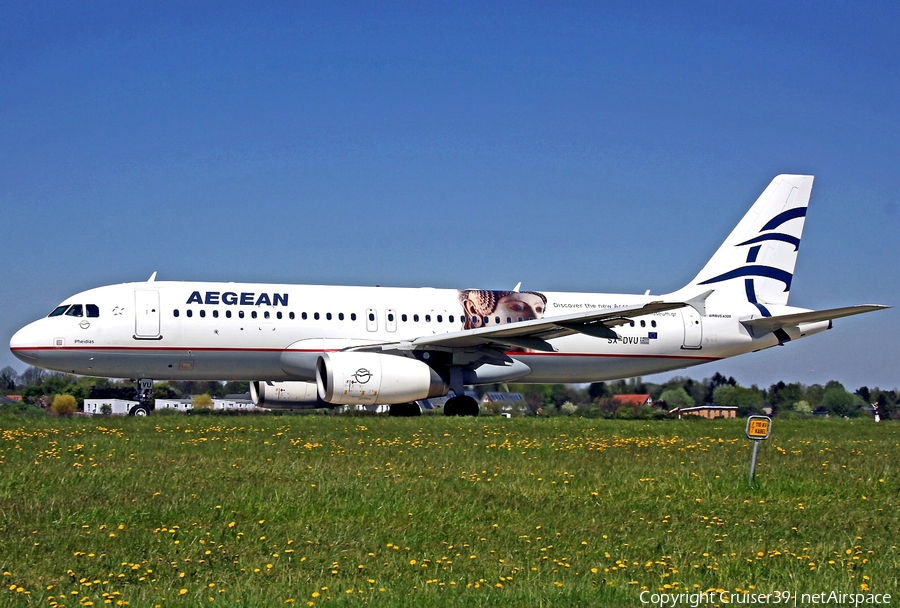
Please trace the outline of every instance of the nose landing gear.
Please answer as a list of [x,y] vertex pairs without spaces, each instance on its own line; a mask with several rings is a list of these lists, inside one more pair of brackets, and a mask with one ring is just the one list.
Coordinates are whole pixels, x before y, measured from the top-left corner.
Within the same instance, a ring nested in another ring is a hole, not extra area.
[[142,417],[147,416],[156,408],[152,396],[153,380],[142,378],[139,382],[136,398],[139,404],[135,406],[129,411],[129,415]]

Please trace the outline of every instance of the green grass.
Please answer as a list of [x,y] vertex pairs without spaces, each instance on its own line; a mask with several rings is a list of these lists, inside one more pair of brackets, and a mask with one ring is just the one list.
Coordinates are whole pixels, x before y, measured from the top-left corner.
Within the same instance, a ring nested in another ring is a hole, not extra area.
[[744,420],[620,421],[575,419],[286,417],[187,417],[39,419],[0,416],[0,605],[101,605],[162,606],[225,605],[522,606],[640,605],[640,590],[793,592],[896,593],[900,590],[899,424],[865,421],[775,420],[771,439],[761,445],[756,487],[747,487],[751,445],[743,436]]

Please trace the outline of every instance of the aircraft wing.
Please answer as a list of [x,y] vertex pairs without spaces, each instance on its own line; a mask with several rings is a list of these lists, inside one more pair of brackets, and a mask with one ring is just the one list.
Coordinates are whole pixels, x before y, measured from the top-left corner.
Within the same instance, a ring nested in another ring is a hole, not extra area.
[[885,309],[891,307],[882,305],[859,305],[853,306],[791,314],[740,321],[746,327],[761,331],[774,331],[788,327],[794,327],[800,324],[824,321]]
[[[601,338],[615,338],[619,336],[610,328],[630,322],[633,318],[680,308],[689,305],[684,302],[673,302],[655,301],[648,304],[607,309],[598,309],[532,320],[421,337],[404,343],[381,344],[377,350],[440,350],[473,349],[480,347],[502,347],[525,348],[550,352],[555,350],[546,340],[579,333]],[[370,345],[364,350],[375,350]]]

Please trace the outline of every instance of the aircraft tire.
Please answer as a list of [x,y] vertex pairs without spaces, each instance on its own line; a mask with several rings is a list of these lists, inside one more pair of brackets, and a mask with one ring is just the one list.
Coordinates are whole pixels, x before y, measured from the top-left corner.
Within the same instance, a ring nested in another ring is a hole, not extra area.
[[460,415],[465,416],[478,416],[480,412],[479,404],[477,400],[469,396],[460,397]]
[[389,409],[389,416],[396,417],[407,417],[420,416],[421,412],[418,403],[410,403],[390,404]]
[[445,416],[478,416],[479,412],[479,405],[476,399],[468,396],[461,396],[448,399],[443,408]]
[[445,416],[455,416],[459,415],[459,397],[450,397],[445,403],[443,407],[443,411]]
[[142,405],[137,405],[130,410],[129,414],[130,416],[145,417],[149,415],[149,407]]

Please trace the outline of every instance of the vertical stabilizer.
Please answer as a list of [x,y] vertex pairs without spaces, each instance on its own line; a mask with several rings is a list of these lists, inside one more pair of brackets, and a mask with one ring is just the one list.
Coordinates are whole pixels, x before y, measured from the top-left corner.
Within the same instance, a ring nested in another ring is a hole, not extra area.
[[697,292],[714,289],[718,297],[724,296],[730,299],[743,299],[755,305],[763,316],[770,316],[766,305],[783,305],[787,304],[814,176],[798,175],[779,175],[773,180],[701,271],[687,287]]

